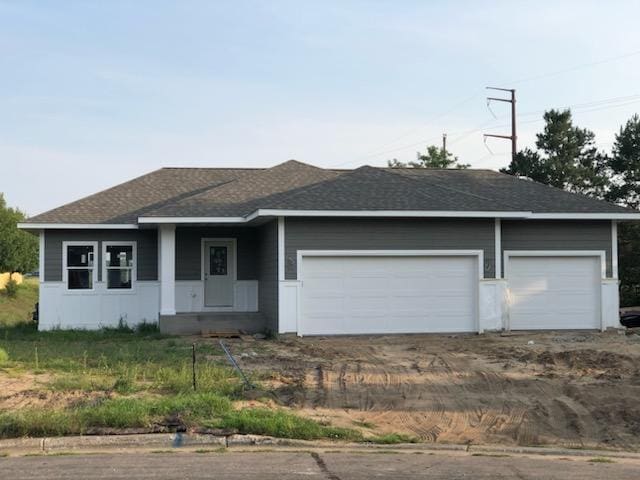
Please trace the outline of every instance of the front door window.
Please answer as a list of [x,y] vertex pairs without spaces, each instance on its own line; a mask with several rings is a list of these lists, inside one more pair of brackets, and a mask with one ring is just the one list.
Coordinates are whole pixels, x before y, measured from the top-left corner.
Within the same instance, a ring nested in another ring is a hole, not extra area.
[[226,246],[211,246],[210,249],[210,275],[227,275],[228,267],[228,252]]

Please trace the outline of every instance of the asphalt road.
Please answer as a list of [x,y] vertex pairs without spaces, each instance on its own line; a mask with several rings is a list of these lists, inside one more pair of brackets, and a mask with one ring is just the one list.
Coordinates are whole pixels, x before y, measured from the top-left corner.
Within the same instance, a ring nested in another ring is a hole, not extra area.
[[468,454],[442,453],[329,453],[255,452],[249,453],[233,452],[211,453],[162,453],[8,457],[0,459],[0,478],[13,480],[32,479],[80,479],[84,480],[123,479],[233,479],[282,480],[315,478],[325,480],[350,480],[378,478],[407,479],[518,479],[607,480],[640,478],[640,462],[634,460],[616,459],[614,463],[592,463],[588,458],[508,457],[473,456]]

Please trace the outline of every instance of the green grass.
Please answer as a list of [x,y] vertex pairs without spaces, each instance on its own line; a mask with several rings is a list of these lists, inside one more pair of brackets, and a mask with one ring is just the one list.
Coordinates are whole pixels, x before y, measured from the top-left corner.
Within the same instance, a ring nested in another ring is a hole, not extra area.
[[34,278],[25,278],[22,284],[18,286],[17,296],[14,299],[7,296],[3,288],[0,292],[0,326],[5,326],[10,327],[31,322],[32,318],[32,314],[35,308],[35,304],[38,300],[38,280]]
[[122,327],[99,331],[63,331],[38,332],[30,324],[0,328],[0,347],[8,357],[0,367],[13,376],[20,376],[22,372],[35,371],[47,373],[51,378],[48,384],[38,387],[60,392],[71,391],[95,392],[84,400],[60,409],[22,409],[0,413],[0,438],[83,434],[92,428],[145,428],[161,424],[168,418],[178,418],[188,427],[236,428],[240,433],[269,435],[282,438],[315,439],[325,438],[361,441],[363,436],[355,430],[327,426],[283,410],[271,410],[263,408],[233,409],[233,401],[243,398],[243,384],[229,367],[217,346],[201,340],[196,347],[197,362],[196,373],[197,392],[193,392],[191,359],[192,345],[186,339],[164,336],[149,326],[135,331]]
[[327,426],[312,420],[303,418],[284,411],[254,408],[228,412],[222,419],[220,424],[211,426],[237,429],[242,433],[249,433],[260,434],[278,437],[310,440],[324,438],[357,441],[362,441],[362,435],[357,431],[350,429]]
[[404,434],[392,433],[369,438],[365,439],[369,442],[379,444],[389,444],[412,443],[417,443],[420,441],[415,437],[409,436]]
[[234,410],[229,398],[211,393],[193,393],[159,397],[131,397],[106,399],[96,404],[87,404],[73,408],[50,411],[34,409],[0,413],[0,437],[5,438],[31,436],[60,436],[86,433],[88,429],[98,427],[122,428],[147,427],[157,424],[170,417],[178,416],[187,427],[202,426],[237,429],[241,433],[263,434],[277,437],[303,439],[307,440],[324,438],[348,440],[362,440],[361,434],[353,430],[324,426],[312,420],[302,418],[284,411],[261,409],[253,409]]
[[364,421],[354,420],[352,423],[357,426],[362,428],[371,429],[375,429],[376,427],[376,425],[370,422]]
[[507,454],[491,453],[472,453],[471,457],[472,456],[479,457],[489,457],[500,458],[509,457],[511,456]]
[[595,457],[588,460],[589,463],[614,463],[616,462],[612,459],[607,457]]
[[97,331],[61,330],[38,332],[30,318],[38,293],[37,279],[26,279],[14,300],[0,294],[0,372],[17,377],[26,372],[46,373],[50,378],[47,384],[37,387],[59,392],[94,392],[86,399],[55,410],[31,408],[0,412],[0,438],[82,434],[92,428],[145,428],[160,424],[168,418],[178,418],[188,427],[198,426],[237,429],[240,433],[269,435],[277,437],[307,439],[327,438],[360,441],[363,435],[354,430],[327,426],[283,410],[270,410],[263,408],[233,409],[233,401],[243,397],[243,385],[235,373],[228,365],[218,346],[206,341],[197,341],[196,392],[193,391],[192,364],[192,345],[185,339],[160,335],[156,324],[144,324],[133,329],[123,323],[115,327]]

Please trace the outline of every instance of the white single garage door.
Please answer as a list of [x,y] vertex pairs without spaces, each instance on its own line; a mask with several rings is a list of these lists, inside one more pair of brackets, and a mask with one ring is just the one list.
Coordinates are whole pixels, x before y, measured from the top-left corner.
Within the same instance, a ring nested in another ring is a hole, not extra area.
[[505,275],[508,282],[510,311],[509,312],[511,330],[556,329],[596,329],[601,327],[600,287],[601,281],[601,257],[541,257],[514,256],[509,258]]
[[477,292],[479,280],[477,257],[468,256],[303,256],[301,267],[301,313],[297,333],[304,335],[359,334],[477,331]]

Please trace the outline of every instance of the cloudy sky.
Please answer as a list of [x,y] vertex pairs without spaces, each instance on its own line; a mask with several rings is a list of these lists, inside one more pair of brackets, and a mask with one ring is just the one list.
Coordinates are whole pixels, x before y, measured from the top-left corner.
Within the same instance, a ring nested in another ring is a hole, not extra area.
[[496,119],[486,107],[484,86],[492,85],[518,89],[519,146],[532,145],[545,109],[572,106],[577,124],[595,130],[599,146],[607,151],[619,126],[640,109],[640,1],[554,1],[303,1],[54,1],[0,0],[0,188],[9,203],[33,215],[163,166],[270,166],[292,158],[321,166],[385,165],[388,159],[410,160],[428,144],[440,144],[442,132],[448,132],[450,150],[474,167],[498,169],[509,162],[509,142],[493,140],[486,149],[481,133],[508,133],[508,104],[491,105]]

